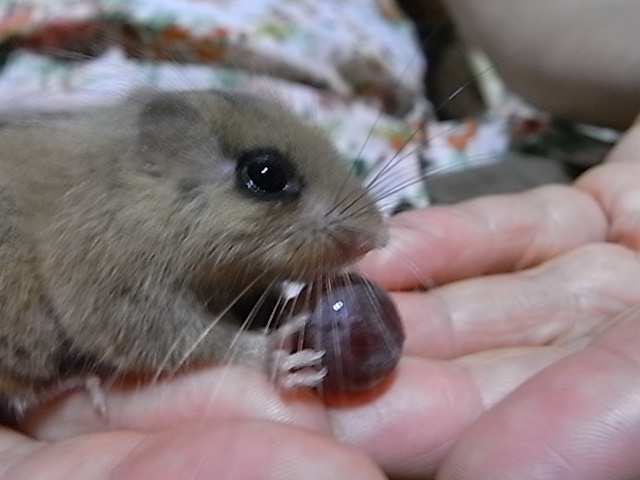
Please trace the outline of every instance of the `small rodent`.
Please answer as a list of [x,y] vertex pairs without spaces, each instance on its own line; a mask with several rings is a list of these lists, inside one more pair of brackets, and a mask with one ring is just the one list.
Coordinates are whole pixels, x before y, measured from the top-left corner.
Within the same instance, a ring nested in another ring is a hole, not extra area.
[[115,104],[59,115],[8,118],[0,126],[0,395],[10,402],[30,402],[42,392],[69,379],[106,374],[153,375],[177,370],[184,365],[224,362],[231,348],[233,361],[265,368],[274,347],[272,334],[246,329],[245,319],[231,308],[239,296],[272,288],[275,281],[305,281],[338,271],[372,248],[385,244],[386,230],[374,202],[353,177],[325,136],[276,103],[243,94],[214,91],[153,92],[139,91]]

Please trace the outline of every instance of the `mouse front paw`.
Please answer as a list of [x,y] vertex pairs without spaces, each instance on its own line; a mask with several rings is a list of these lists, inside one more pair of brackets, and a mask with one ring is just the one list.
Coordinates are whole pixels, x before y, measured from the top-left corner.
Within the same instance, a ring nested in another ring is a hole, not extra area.
[[290,353],[284,350],[278,350],[273,353],[273,377],[276,384],[279,388],[286,390],[298,388],[314,388],[319,386],[323,381],[327,374],[327,369],[321,366],[321,361],[324,356],[324,351],[317,351],[308,349],[293,353]]
[[271,370],[274,383],[280,388],[286,390],[298,388],[314,388],[320,386],[327,374],[327,369],[321,364],[326,351],[307,348],[296,351],[294,345],[298,343],[294,341],[304,329],[308,319],[308,314],[301,314],[292,318],[275,331],[273,339],[274,345],[271,355]]

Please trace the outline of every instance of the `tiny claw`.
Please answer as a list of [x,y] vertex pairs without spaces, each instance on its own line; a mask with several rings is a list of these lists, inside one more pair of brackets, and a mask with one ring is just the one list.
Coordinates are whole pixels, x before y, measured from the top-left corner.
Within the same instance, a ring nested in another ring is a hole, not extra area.
[[100,378],[96,376],[88,377],[84,382],[84,387],[88,393],[96,413],[103,419],[107,419],[107,414],[106,397],[105,397]]
[[297,388],[316,388],[323,382],[327,374],[327,369],[323,367],[319,370],[307,370],[292,372],[287,373],[289,374],[276,376],[276,380],[278,387],[284,390],[289,390]]
[[320,364],[326,352],[309,349],[305,349],[294,353],[289,353],[282,351],[282,353],[286,355],[286,358],[283,357],[280,364],[281,369],[286,371],[299,370],[303,368],[307,368],[314,367]]
[[279,328],[274,334],[273,340],[275,345],[272,353],[271,366],[274,381],[279,388],[286,389],[318,387],[323,381],[327,374],[327,369],[321,365],[325,354],[324,350],[305,349],[293,352],[287,348],[290,339],[304,329],[309,317],[309,314],[300,314],[293,317]]

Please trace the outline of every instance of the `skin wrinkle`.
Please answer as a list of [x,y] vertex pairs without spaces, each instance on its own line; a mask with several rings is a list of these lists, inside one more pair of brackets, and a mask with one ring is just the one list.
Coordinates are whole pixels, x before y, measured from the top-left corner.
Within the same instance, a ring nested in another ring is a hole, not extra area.
[[[30,480],[34,477],[28,462],[46,461],[49,467],[47,472],[61,474],[66,472],[65,478],[70,480],[87,478],[90,472],[92,478],[99,479],[108,477],[102,476],[95,476],[97,466],[118,463],[125,460],[118,459],[118,455],[129,453],[129,448],[136,449],[124,440],[121,433],[99,433],[85,439],[82,445],[75,445],[78,454],[74,456],[65,455],[61,456],[57,451],[63,450],[64,444],[55,444],[39,442],[38,446],[25,458],[16,464],[14,468],[7,472],[9,478],[17,480],[23,479]],[[108,453],[97,448],[109,442],[111,438],[119,438],[119,448]],[[126,433],[126,440],[134,440],[136,436],[140,437],[137,441],[142,441],[145,436],[132,433]],[[76,438],[63,442],[70,446],[77,442]]]
[[609,238],[612,228],[612,224],[615,218],[615,213],[607,200],[603,196],[602,192],[599,190],[594,190],[592,185],[590,185],[590,177],[601,168],[608,168],[605,166],[603,167],[596,167],[588,172],[577,180],[574,184],[574,187],[583,192],[594,200],[595,203],[602,213],[607,225],[607,231],[608,233],[605,238]]
[[[637,254],[625,247],[613,244],[604,243],[586,246],[582,250],[589,254],[587,261],[592,261],[591,271],[595,284],[591,281],[587,287],[589,291],[582,297],[591,301],[593,305],[602,305],[613,301],[613,305],[602,311],[607,315],[621,310],[621,307],[629,308],[637,304],[640,300],[640,295],[629,295],[625,299],[621,295],[617,285],[613,283],[613,288],[601,288],[609,284],[609,282],[603,284],[601,280],[613,275],[612,282],[616,281],[620,272],[629,271],[627,278],[631,279],[640,273],[640,266],[633,261],[637,259]],[[617,268],[612,268],[616,262],[620,262]],[[592,299],[600,297],[599,302]],[[606,272],[606,277],[600,272]],[[604,298],[610,302],[603,302]]]
[[[558,448],[554,448],[553,444],[543,441],[543,443],[548,451],[549,455],[558,459],[564,467],[565,473],[561,473],[561,475],[566,475],[568,472],[575,471],[577,466],[571,461],[569,457],[565,454]],[[553,463],[554,470],[558,470],[557,462]],[[545,465],[544,464],[540,465],[540,470],[545,470]],[[559,470],[563,470],[561,466]],[[554,477],[558,477],[555,474]]]
[[[478,212],[470,208],[466,208],[464,203],[459,206],[459,210],[469,217],[475,217],[474,228],[474,234],[484,237],[491,237],[499,229],[499,225],[496,224],[496,219],[490,217],[478,215]],[[453,259],[455,261],[462,260],[468,257],[469,252],[473,250],[473,246],[469,245],[458,253]],[[493,263],[493,261],[499,254],[494,245],[492,245],[491,251],[486,253],[487,258],[491,260],[487,263]],[[478,274],[487,273],[489,272],[478,272]]]
[[[123,471],[125,472],[133,470],[135,472],[137,464],[140,463],[140,457],[149,456],[149,450],[153,445],[155,439],[155,444],[159,441],[148,434],[143,434],[138,444],[129,449],[126,454],[110,473],[109,478],[115,480],[120,479],[127,480],[137,478],[130,475],[123,476]],[[205,457],[200,457],[200,466],[205,461]],[[193,473],[195,470],[190,469],[189,473]]]
[[[391,274],[386,268],[383,274],[375,275],[376,263],[383,264],[400,256],[414,259],[418,268],[424,272],[432,272],[431,279],[440,285],[454,281],[462,277],[510,271],[531,266],[553,255],[557,255],[583,243],[603,240],[607,224],[603,221],[578,222],[580,218],[601,217],[593,214],[591,201],[583,202],[565,187],[542,187],[526,193],[471,200],[452,207],[432,207],[427,211],[413,212],[391,220],[393,234],[391,243],[380,253],[367,257],[360,266],[364,272],[378,277],[387,288],[402,289],[412,284],[412,277],[405,271],[401,277]],[[553,193],[553,204],[560,209],[562,216],[557,216],[555,222],[549,222],[548,216],[540,215],[539,204],[551,188],[562,194]],[[447,259],[446,266],[437,258],[430,259],[430,264],[414,252],[438,247],[442,249]],[[584,229],[585,223],[590,227],[578,236],[570,235],[559,236],[556,242],[547,245],[547,239],[557,226],[563,230],[572,232],[578,228]],[[527,211],[514,219],[504,206]],[[475,248],[476,243],[483,246],[481,253]],[[465,239],[470,237],[477,240],[472,244]],[[501,211],[501,215],[490,215],[495,210]],[[418,225],[430,225],[428,230]],[[428,246],[423,245],[425,240],[429,242]]]
[[[624,463],[619,466],[608,466],[611,451],[615,449],[615,444],[607,441],[610,436],[615,437],[617,432],[617,442],[624,442],[625,431],[633,430],[633,425],[637,425],[640,418],[640,405],[638,401],[640,394],[629,390],[625,390],[615,397],[615,401],[603,402],[597,391],[599,386],[586,383],[583,386],[583,395],[587,398],[594,396],[595,408],[598,414],[593,422],[580,422],[576,425],[569,424],[570,431],[574,433],[575,440],[573,444],[576,451],[589,448],[591,441],[595,438],[599,439],[597,449],[591,449],[591,457],[599,458],[600,468],[608,471],[607,476],[599,476],[595,478],[620,478],[620,468],[624,468]],[[589,357],[598,358],[598,363],[615,366],[622,363],[622,368],[615,368],[617,373],[623,372],[629,382],[633,382],[637,377],[639,365],[632,355],[628,355],[597,342],[589,347]],[[579,471],[580,465],[576,465],[571,471]]]
[[457,366],[469,379],[471,385],[473,385],[473,389],[471,393],[474,395],[475,399],[474,403],[478,408],[478,416],[487,411],[490,407],[482,393],[482,389],[479,382],[480,378],[477,376],[472,374],[472,371],[462,363],[458,363]]
[[[533,233],[533,240],[525,249],[518,260],[514,264],[514,270],[520,270],[539,262],[541,257],[548,258],[548,252],[560,252],[564,250],[561,245],[549,243],[549,237],[543,232],[556,230],[563,227],[567,220],[565,210],[558,210],[558,205],[571,204],[581,204],[580,216],[572,212],[572,219],[578,216],[589,218],[593,222],[593,216],[584,213],[591,207],[587,205],[582,206],[582,202],[577,200],[576,192],[571,187],[552,185],[536,188],[527,193],[533,196],[534,203],[542,208],[533,212],[533,216],[529,230]],[[593,237],[600,237],[602,231],[601,227],[594,227]],[[545,227],[541,230],[539,222],[542,218]]]
[[[568,334],[574,325],[569,325],[562,323],[553,323],[549,325],[541,324],[535,320],[535,328],[537,340],[532,343],[539,344],[551,344],[556,343],[559,339]],[[578,304],[580,296],[575,292],[572,291],[567,294],[564,294],[560,300],[555,300],[554,303],[563,304]],[[518,276],[524,278],[535,288],[535,275],[543,276],[542,272],[532,272],[524,271],[515,273]],[[528,304],[531,302],[526,302],[527,298],[522,298],[523,305],[518,308],[523,311],[531,310],[536,311],[537,309],[535,304]],[[558,289],[549,287],[547,296],[553,300],[558,296]],[[537,298],[540,296],[538,291]]]
[[[597,412],[591,413],[584,408],[594,403],[590,398],[594,395],[600,395],[600,398],[594,398],[597,402],[596,407],[610,405],[612,400],[614,404],[618,401],[619,395],[610,398],[602,390],[600,382],[589,382],[585,374],[588,370],[579,370],[585,362],[590,360],[601,368],[595,370],[596,375],[604,375],[603,380],[611,384],[612,387],[622,388],[621,395],[627,395],[632,394],[634,399],[629,398],[630,404],[637,412],[639,403],[637,401],[638,393],[634,393],[634,389],[629,390],[625,385],[626,380],[610,375],[610,372],[617,372],[621,370],[615,366],[621,361],[626,364],[628,361],[613,357],[614,363],[604,360],[604,357],[599,356],[598,350],[592,350],[591,352],[583,351],[579,351],[571,360],[571,364],[573,368],[571,371],[564,370],[565,375],[564,377],[568,383],[567,388],[569,388],[568,392],[573,392],[579,399],[585,400],[574,404],[570,401],[564,406],[571,409],[566,419],[586,433],[579,438],[584,438],[586,451],[592,451],[588,459],[593,462],[593,455],[599,455],[602,460],[595,460],[594,466],[601,469],[603,468],[610,473],[613,473],[610,467],[606,465],[606,461],[607,457],[602,457],[611,449],[611,443],[601,443],[608,438],[612,438],[614,442],[624,442],[624,439],[617,435],[618,440],[615,440],[616,437],[615,432],[605,432],[607,435],[598,434],[595,438],[593,428],[602,425],[612,425],[607,418],[603,418],[598,412],[608,415],[608,413],[602,411],[602,408],[596,408]],[[486,471],[482,464],[489,465],[488,468],[495,468],[497,465],[491,465],[486,462],[480,463],[477,458],[467,465],[466,472],[474,472],[474,476],[468,478],[502,478],[494,472],[494,476],[486,477],[478,474],[478,471],[470,467],[475,464],[482,471]],[[526,449],[536,457],[530,455],[530,459],[534,464],[529,463],[529,467],[533,468],[544,460],[538,455],[541,451],[531,445],[527,445]],[[562,376],[557,375],[554,377],[554,383],[547,382],[547,387],[555,385],[556,395],[561,393],[564,383]],[[556,433],[561,433],[561,430],[556,432],[548,432],[557,438],[547,437],[549,442],[555,442],[557,448],[562,448],[567,442],[561,440],[558,444],[558,437]],[[632,380],[627,385],[632,384],[636,376],[637,363],[633,362],[631,372],[626,369],[625,376]],[[570,472],[566,472],[561,476],[552,478],[578,478],[569,476],[573,472],[578,472],[581,470],[576,469]],[[504,478],[525,478],[525,474],[519,477],[513,472],[507,472]],[[490,449],[492,453],[491,459],[500,454],[500,447]],[[462,472],[454,470],[447,472],[450,473],[454,472],[453,478],[464,478],[459,474]],[[628,478],[608,475],[606,476],[596,476],[587,478]],[[545,405],[538,405],[536,414],[544,413]],[[527,468],[525,473],[531,476],[526,478],[542,478],[534,476],[531,469]],[[630,352],[635,355],[637,350],[633,347],[632,349],[633,342],[629,342]],[[494,426],[501,419],[493,417],[494,433],[498,433]],[[616,473],[620,473],[621,469],[625,468],[625,464],[621,463],[617,468]],[[571,372],[580,374],[584,378],[578,379],[571,375]],[[545,396],[542,388],[538,401],[543,400]],[[518,405],[511,403],[511,412]],[[520,395],[521,404],[527,397]],[[602,439],[594,445],[594,438]],[[509,409],[503,409],[502,414],[508,413]],[[536,404],[535,398],[531,398],[535,402],[529,405],[532,407]],[[528,416],[534,415],[534,412],[529,411]],[[548,374],[544,378],[551,380]],[[542,387],[539,381],[536,386]],[[533,393],[529,387],[529,393]],[[477,443],[476,448],[481,447]],[[550,391],[547,396],[554,392]],[[517,395],[517,390],[513,395]],[[461,461],[461,456],[457,458]],[[590,420],[593,415],[593,420]]]
[[609,159],[605,164],[591,169],[584,174],[576,181],[575,186],[595,199],[604,212],[609,221],[609,232],[608,239],[614,242],[621,243],[637,251],[640,249],[640,195],[635,187],[635,180],[640,174],[640,165],[637,161],[637,152],[640,145],[640,124],[637,120],[632,128],[627,132],[624,141],[618,143],[609,155]]
[[0,475],[4,478],[11,478],[10,475],[13,469],[20,465],[35,453],[34,452],[46,445],[44,442],[38,442],[34,444],[28,443],[24,436],[18,433],[2,428],[3,432],[3,436],[8,435],[17,439],[18,439],[18,443],[12,445],[10,444],[3,448],[0,457],[2,460],[0,463],[1,468]]
[[444,325],[446,326],[447,331],[446,335],[452,347],[455,351],[460,349],[459,343],[457,339],[455,323],[455,318],[452,309],[446,300],[440,299],[440,303],[444,303],[445,307],[444,309],[445,313]]
[[[505,344],[512,345],[523,342],[528,345],[572,341],[589,333],[611,315],[639,301],[638,295],[630,293],[620,296],[620,278],[632,280],[638,274],[634,263],[629,261],[630,250],[607,243],[581,247],[574,252],[564,254],[544,265],[512,274],[501,274],[457,282],[424,294],[423,299],[411,292],[395,293],[394,297],[400,308],[407,330],[413,332],[407,339],[406,352],[440,358],[444,358]],[[520,316],[518,324],[508,320],[514,316]],[[578,269],[584,272],[578,276],[574,274]],[[475,340],[468,344],[470,335]],[[476,295],[469,298],[474,290]]]
[[[616,258],[629,252],[624,248],[606,244],[597,244],[583,247],[574,256],[574,262],[581,262],[587,273],[575,280],[571,278],[559,281],[559,285],[554,288],[554,292],[566,291],[566,295],[559,304],[564,305],[574,305],[575,314],[570,317],[574,320],[562,328],[564,334],[558,335],[557,339],[569,338],[578,334],[580,329],[584,329],[584,324],[578,318],[590,313],[598,313],[600,317],[604,319],[612,314],[630,306],[640,299],[632,298],[625,299],[617,298],[617,289],[610,286],[611,282],[608,276],[602,277],[603,268],[608,268],[618,274],[618,268],[611,268],[611,255],[615,249],[620,254]],[[620,258],[621,268],[626,268],[629,264],[626,258]],[[526,272],[521,275],[537,274],[544,275],[540,271]],[[546,271],[552,266],[545,266]],[[559,289],[562,285],[565,290]],[[628,276],[632,278],[632,273]]]
[[148,443],[149,434],[140,434],[140,437],[137,443],[128,449],[123,457],[117,461],[117,463],[109,474],[109,480],[118,480],[122,478],[122,480],[126,480],[126,478],[123,478],[118,474],[114,475],[121,467],[129,462],[133,463],[135,458],[139,451],[144,447],[145,443]]

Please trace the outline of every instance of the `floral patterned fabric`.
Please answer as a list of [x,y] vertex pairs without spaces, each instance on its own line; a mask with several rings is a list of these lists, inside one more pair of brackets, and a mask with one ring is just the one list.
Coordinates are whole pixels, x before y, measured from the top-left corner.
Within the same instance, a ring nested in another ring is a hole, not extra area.
[[138,0],[0,0],[0,39],[13,50],[0,74],[0,110],[73,108],[108,101],[142,85],[167,89],[204,88],[234,89],[270,96],[287,105],[328,132],[347,162],[354,163],[364,183],[370,183],[384,169],[383,180],[374,182],[386,212],[429,202],[421,177],[428,170],[493,159],[506,147],[506,124],[500,119],[446,124],[430,121],[430,108],[422,93],[425,63],[414,37],[413,27],[391,0]]

